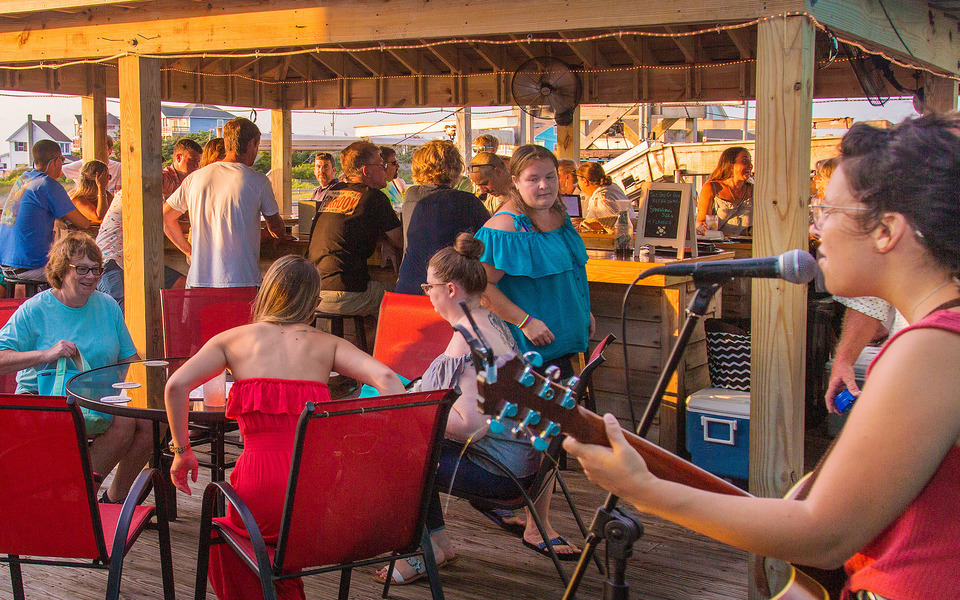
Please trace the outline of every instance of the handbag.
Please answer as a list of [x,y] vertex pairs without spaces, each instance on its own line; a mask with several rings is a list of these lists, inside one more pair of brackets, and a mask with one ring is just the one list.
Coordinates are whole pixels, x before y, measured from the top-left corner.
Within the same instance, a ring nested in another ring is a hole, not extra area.
[[[81,355],[80,360],[80,369],[75,369],[75,362],[64,357],[58,358],[56,369],[45,369],[37,372],[38,394],[48,396],[66,396],[66,381],[82,372],[90,370],[90,366]],[[100,412],[81,407],[81,411],[83,415],[85,428],[87,435],[98,435],[104,433],[112,423],[113,415]]]

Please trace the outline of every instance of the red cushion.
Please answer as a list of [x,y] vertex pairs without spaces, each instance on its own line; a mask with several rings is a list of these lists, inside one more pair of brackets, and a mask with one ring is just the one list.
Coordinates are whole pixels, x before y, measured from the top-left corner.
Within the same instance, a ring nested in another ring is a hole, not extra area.
[[[98,505],[108,557],[111,554],[118,523],[123,505],[102,503]],[[126,542],[125,553],[129,550],[155,512],[155,506],[137,506],[134,510]]]

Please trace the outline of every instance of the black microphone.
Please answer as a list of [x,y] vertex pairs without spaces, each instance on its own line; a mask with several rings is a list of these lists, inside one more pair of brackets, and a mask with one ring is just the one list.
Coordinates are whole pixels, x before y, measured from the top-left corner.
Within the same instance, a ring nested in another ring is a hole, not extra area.
[[644,277],[654,275],[692,276],[696,279],[718,281],[736,277],[759,278],[780,278],[792,283],[804,284],[814,279],[819,271],[817,260],[806,251],[794,249],[777,256],[772,257],[670,264],[656,267],[643,272]]

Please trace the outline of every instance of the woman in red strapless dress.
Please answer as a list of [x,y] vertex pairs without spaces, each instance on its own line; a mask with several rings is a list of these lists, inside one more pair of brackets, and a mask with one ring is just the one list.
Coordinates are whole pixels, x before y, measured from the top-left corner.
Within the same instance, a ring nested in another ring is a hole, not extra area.
[[[381,394],[404,393],[400,380],[390,369],[342,339],[312,328],[321,283],[316,268],[299,256],[287,256],[276,261],[266,274],[254,305],[253,323],[226,331],[207,342],[200,351],[171,376],[164,391],[175,456],[170,472],[175,487],[190,495],[188,476],[197,481],[198,460],[190,447],[187,425],[189,391],[229,367],[235,381],[227,401],[226,415],[237,420],[245,445],[229,480],[252,512],[267,544],[277,541],[297,421],[307,401],[320,402],[331,400],[327,384],[331,370],[375,387]],[[210,548],[209,581],[219,599],[262,599],[259,581],[228,547],[219,544]],[[286,599],[305,598],[301,579],[290,579],[277,583],[278,597]],[[245,532],[240,518],[231,507],[222,522],[239,532]]]

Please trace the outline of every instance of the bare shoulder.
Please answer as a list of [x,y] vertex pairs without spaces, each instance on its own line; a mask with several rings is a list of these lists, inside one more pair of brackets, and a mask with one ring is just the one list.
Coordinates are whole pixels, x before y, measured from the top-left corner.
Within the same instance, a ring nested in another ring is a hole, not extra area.
[[499,212],[486,221],[484,225],[486,228],[503,231],[515,231],[514,220],[513,215],[501,212]]

